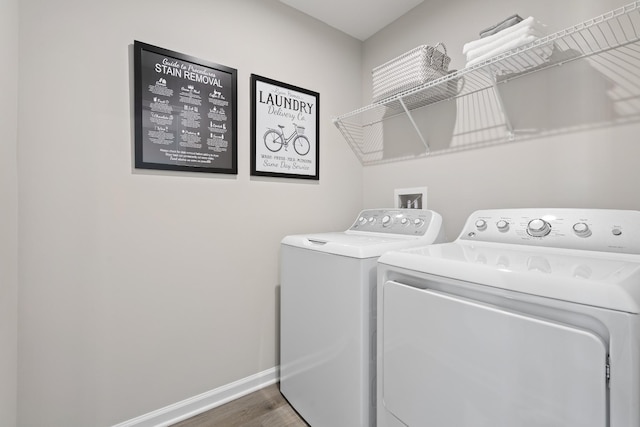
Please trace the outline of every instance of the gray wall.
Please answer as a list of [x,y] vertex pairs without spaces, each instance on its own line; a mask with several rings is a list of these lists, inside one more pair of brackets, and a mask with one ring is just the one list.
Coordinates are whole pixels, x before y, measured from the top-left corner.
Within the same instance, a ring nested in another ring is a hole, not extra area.
[[17,113],[18,49],[18,0],[1,0],[0,5],[0,51],[4,60],[3,70],[0,74],[0,127],[4,135],[0,139],[0,426],[11,426],[16,424],[17,344],[17,303],[18,263],[17,259],[18,239],[17,162],[16,158],[17,136]]
[[[451,68],[463,68],[462,45],[486,26],[511,13],[536,16],[559,30],[625,3],[611,0],[515,1],[488,2],[429,0],[362,44],[273,0],[110,1],[26,0],[1,2],[4,59],[19,58],[19,92],[16,88],[17,72],[1,73],[3,138],[0,144],[0,196],[3,221],[0,226],[0,376],[0,425],[15,424],[16,316],[18,320],[18,426],[103,426],[121,422],[278,365],[278,252],[280,239],[287,234],[346,228],[361,207],[392,206],[394,188],[429,186],[428,207],[444,214],[449,238],[455,237],[468,213],[479,208],[529,206],[573,206],[638,208],[639,173],[634,161],[640,154],[637,124],[584,129],[410,161],[362,168],[329,119],[370,102],[370,68],[420,44],[445,40],[453,60]],[[136,39],[238,69],[238,138],[239,170],[237,177],[139,171],[132,168],[131,43]],[[249,76],[251,72],[317,91],[321,94],[321,179],[319,183],[249,177]],[[16,312],[17,276],[21,282]],[[584,121],[588,108],[575,114]],[[523,97],[531,96],[531,89],[523,88]],[[587,94],[583,105],[594,105]]]
[[[601,120],[614,115],[612,106],[603,102],[605,87],[596,80],[586,78],[594,72],[585,61],[580,61],[504,85],[511,119],[522,129],[532,122],[547,124],[551,131],[518,136],[514,142],[438,155],[416,160],[364,167],[364,207],[383,206],[393,203],[394,188],[428,187],[428,207],[441,213],[445,220],[448,237],[452,239],[457,236],[467,216],[476,209],[511,207],[579,207],[640,209],[640,170],[637,166],[640,150],[637,140],[639,131],[637,106],[632,123],[614,126],[615,120]],[[371,68],[419,45],[444,41],[452,58],[450,69],[461,69],[466,64],[461,50],[464,43],[477,38],[480,30],[513,13],[519,13],[522,17],[533,16],[548,25],[551,31],[561,30],[626,4],[627,0],[505,1],[488,2],[428,0],[366,41],[363,46],[363,104],[371,103]],[[484,112],[470,103],[458,103],[457,117],[476,117]],[[436,135],[456,117],[449,113],[445,120],[431,120],[432,133]],[[385,135],[385,143],[393,144],[415,136],[411,133]],[[640,78],[637,73],[625,83],[640,89]],[[439,107],[430,111],[439,119],[442,112]],[[601,125],[594,126],[594,115],[600,115]],[[420,116],[420,127],[429,118]],[[537,103],[537,109],[527,109],[533,102]]]
[[[329,119],[360,101],[361,43],[273,0],[159,0],[125,1],[21,0],[20,5],[19,175],[20,187],[19,426],[104,426],[121,422],[274,367],[278,364],[278,325],[279,241],[287,234],[347,228],[360,209],[362,192],[361,167]],[[131,46],[135,39],[238,69],[238,176],[214,176],[203,174],[146,172],[132,169]],[[320,137],[320,182],[250,178],[249,80],[251,72],[319,92],[321,96]]]

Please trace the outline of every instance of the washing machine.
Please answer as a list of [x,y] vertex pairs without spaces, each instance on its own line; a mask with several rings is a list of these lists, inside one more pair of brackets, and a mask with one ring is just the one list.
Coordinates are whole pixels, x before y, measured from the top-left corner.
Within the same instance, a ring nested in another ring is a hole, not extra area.
[[378,427],[423,426],[490,427],[640,427],[640,211],[565,209],[506,209],[473,212],[455,242],[385,253],[379,260],[378,309]]
[[375,426],[376,272],[378,257],[385,251],[442,242],[444,238],[441,215],[433,211],[409,209],[376,209],[362,211],[348,230],[341,232],[287,236],[281,242],[281,284],[280,391],[291,405],[312,427],[364,427]]

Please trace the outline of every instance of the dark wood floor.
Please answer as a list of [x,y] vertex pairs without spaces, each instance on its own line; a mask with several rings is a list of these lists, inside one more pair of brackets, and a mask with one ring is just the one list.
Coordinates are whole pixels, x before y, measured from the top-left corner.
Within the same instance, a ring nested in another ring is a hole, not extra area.
[[280,393],[277,383],[221,406],[176,424],[172,427],[309,427],[307,423],[295,412]]

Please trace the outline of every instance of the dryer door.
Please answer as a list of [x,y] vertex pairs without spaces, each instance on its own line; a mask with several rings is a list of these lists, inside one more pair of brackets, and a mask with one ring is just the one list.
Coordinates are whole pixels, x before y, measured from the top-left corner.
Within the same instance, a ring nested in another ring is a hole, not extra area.
[[607,427],[607,382],[606,378],[607,346],[600,337],[589,331],[430,290],[420,289],[388,280],[383,287],[382,371],[382,392],[385,409],[407,426],[508,427]]

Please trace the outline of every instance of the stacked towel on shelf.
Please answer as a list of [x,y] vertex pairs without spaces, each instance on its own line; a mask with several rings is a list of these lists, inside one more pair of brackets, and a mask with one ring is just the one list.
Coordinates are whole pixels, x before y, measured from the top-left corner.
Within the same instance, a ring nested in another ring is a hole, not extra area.
[[[494,34],[465,44],[463,48],[463,53],[467,58],[467,67],[474,65],[504,52],[532,42],[547,35],[546,26],[542,24],[531,16],[516,24],[508,27]],[[551,54],[552,46],[541,47],[540,51],[535,54],[540,57],[540,63],[531,65],[540,65]]]
[[494,34],[502,30],[512,26],[524,20],[517,14],[513,15],[508,17],[496,24],[483,30],[479,34],[481,38],[483,38]]

